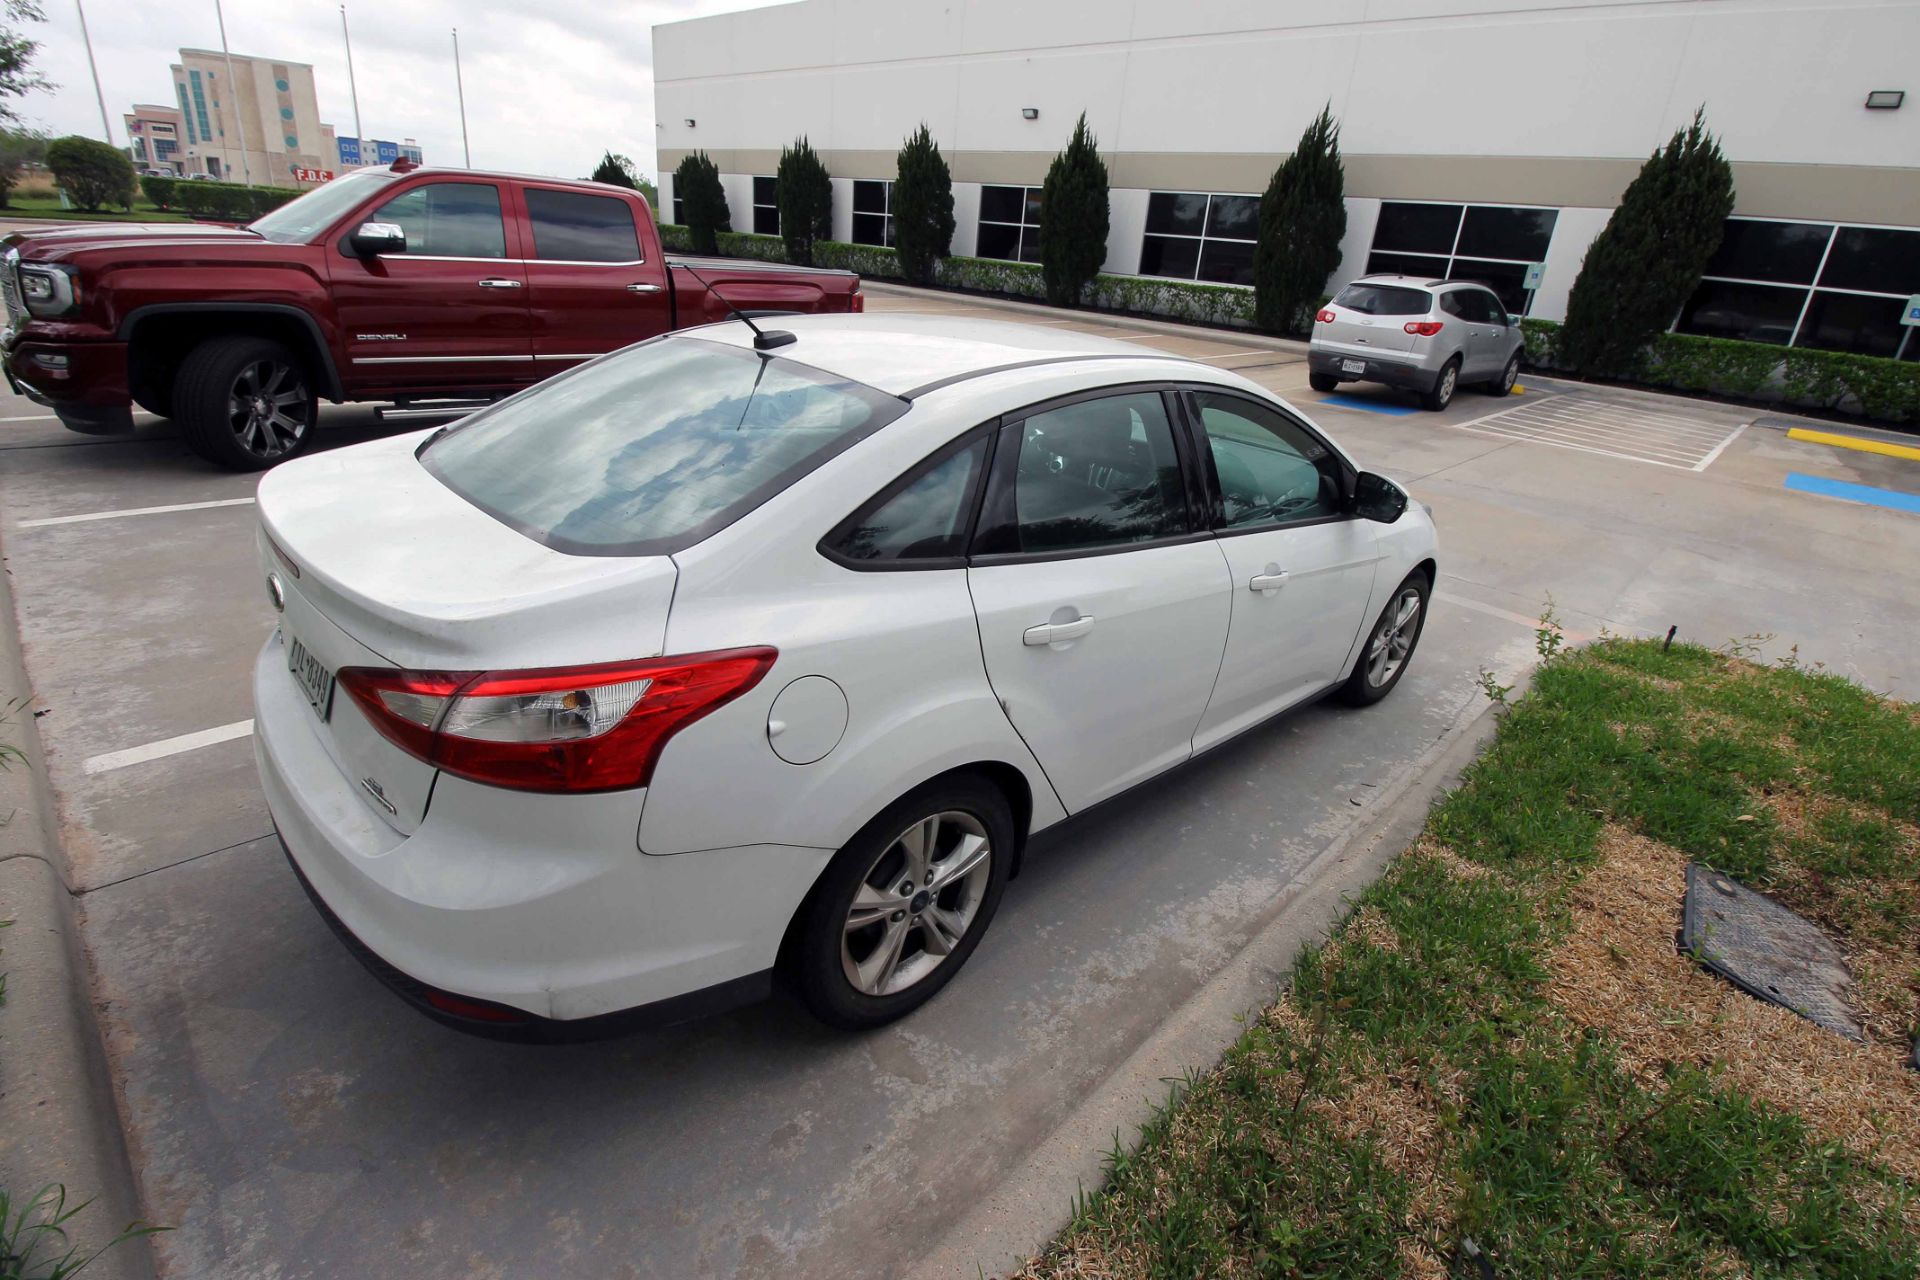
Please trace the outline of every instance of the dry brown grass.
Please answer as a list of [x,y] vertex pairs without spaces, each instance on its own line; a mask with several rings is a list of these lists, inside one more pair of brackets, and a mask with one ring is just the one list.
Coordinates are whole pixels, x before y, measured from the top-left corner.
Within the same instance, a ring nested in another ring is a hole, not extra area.
[[1902,1065],[1909,1048],[1902,1036],[1889,1040],[1880,1027],[1863,1046],[1821,1029],[1794,1014],[1748,996],[1681,955],[1674,944],[1684,890],[1685,856],[1670,847],[1617,827],[1608,827],[1600,841],[1601,860],[1570,890],[1571,930],[1550,957],[1549,999],[1577,1023],[1607,1032],[1619,1043],[1622,1064],[1652,1084],[1670,1062],[1718,1069],[1721,1083],[1803,1116],[1811,1125],[1862,1155],[1871,1155],[1907,1179],[1920,1178],[1920,1076]]

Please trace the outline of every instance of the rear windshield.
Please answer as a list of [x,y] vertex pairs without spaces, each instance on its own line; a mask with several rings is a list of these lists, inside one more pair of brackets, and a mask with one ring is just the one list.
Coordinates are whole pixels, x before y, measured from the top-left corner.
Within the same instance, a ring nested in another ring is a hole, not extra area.
[[906,411],[906,402],[793,361],[701,339],[670,338],[642,344],[534,387],[429,441],[419,455],[428,470],[462,497],[524,534],[563,553],[612,556],[663,554],[694,544],[734,521],[836,454]]
[[1432,295],[1422,290],[1404,287],[1355,283],[1346,287],[1333,301],[1338,305],[1364,314],[1389,316],[1426,314],[1432,304]]

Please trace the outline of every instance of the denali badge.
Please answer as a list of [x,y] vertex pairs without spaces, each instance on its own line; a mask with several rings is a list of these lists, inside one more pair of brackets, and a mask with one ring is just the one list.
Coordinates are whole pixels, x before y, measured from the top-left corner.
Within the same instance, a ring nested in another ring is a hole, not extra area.
[[407,335],[403,333],[366,333],[355,335],[356,340],[365,341],[406,341]]

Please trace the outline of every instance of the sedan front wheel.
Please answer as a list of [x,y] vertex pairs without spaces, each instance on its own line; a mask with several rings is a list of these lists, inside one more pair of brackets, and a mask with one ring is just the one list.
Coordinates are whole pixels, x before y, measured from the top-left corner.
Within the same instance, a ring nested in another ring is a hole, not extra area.
[[1351,705],[1367,706],[1385,697],[1403,676],[1424,627],[1430,585],[1424,572],[1415,571],[1395,590],[1364,641],[1352,674],[1340,691],[1342,699]]

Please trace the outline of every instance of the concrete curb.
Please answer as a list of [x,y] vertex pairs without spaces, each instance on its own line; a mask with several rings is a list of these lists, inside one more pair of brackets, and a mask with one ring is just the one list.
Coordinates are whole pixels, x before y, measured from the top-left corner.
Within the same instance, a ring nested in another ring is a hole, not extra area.
[[[15,922],[0,932],[0,972],[7,973],[6,1002],[0,1009],[0,1185],[19,1203],[50,1182],[65,1184],[69,1207],[91,1198],[93,1204],[67,1225],[69,1240],[83,1256],[103,1246],[141,1213],[100,1034],[90,1003],[88,973],[59,846],[42,748],[33,715],[10,582],[0,571],[0,708],[19,700],[0,730],[0,739],[25,754],[0,775],[0,919]],[[152,1252],[143,1238],[114,1248],[90,1267],[87,1275],[109,1280],[147,1280],[154,1275]]]
[[905,285],[896,282],[863,279],[861,287],[864,292],[909,298],[946,301],[958,305],[983,307],[1009,311],[1031,319],[1058,320],[1065,318],[1122,329],[1193,338],[1210,337],[1226,343],[1282,353],[1305,360],[1308,348],[1307,342],[1275,338],[1245,330],[1202,324],[1157,320],[1093,310],[1081,310],[947,290]]
[[1466,710],[1426,752],[1382,788],[1384,799],[1374,818],[1334,842],[1311,861],[1280,894],[1271,917],[1246,947],[1145,1041],[1029,1154],[1024,1167],[974,1206],[909,1274],[969,1280],[1015,1273],[1069,1223],[1075,1192],[1093,1190],[1103,1183],[1105,1158],[1116,1139],[1133,1146],[1141,1127],[1167,1098],[1170,1083],[1189,1069],[1212,1067],[1241,1033],[1245,1016],[1270,1004],[1303,947],[1326,937],[1347,914],[1351,897],[1376,880],[1388,863],[1419,835],[1435,798],[1451,787],[1494,735],[1497,709],[1491,702]]

